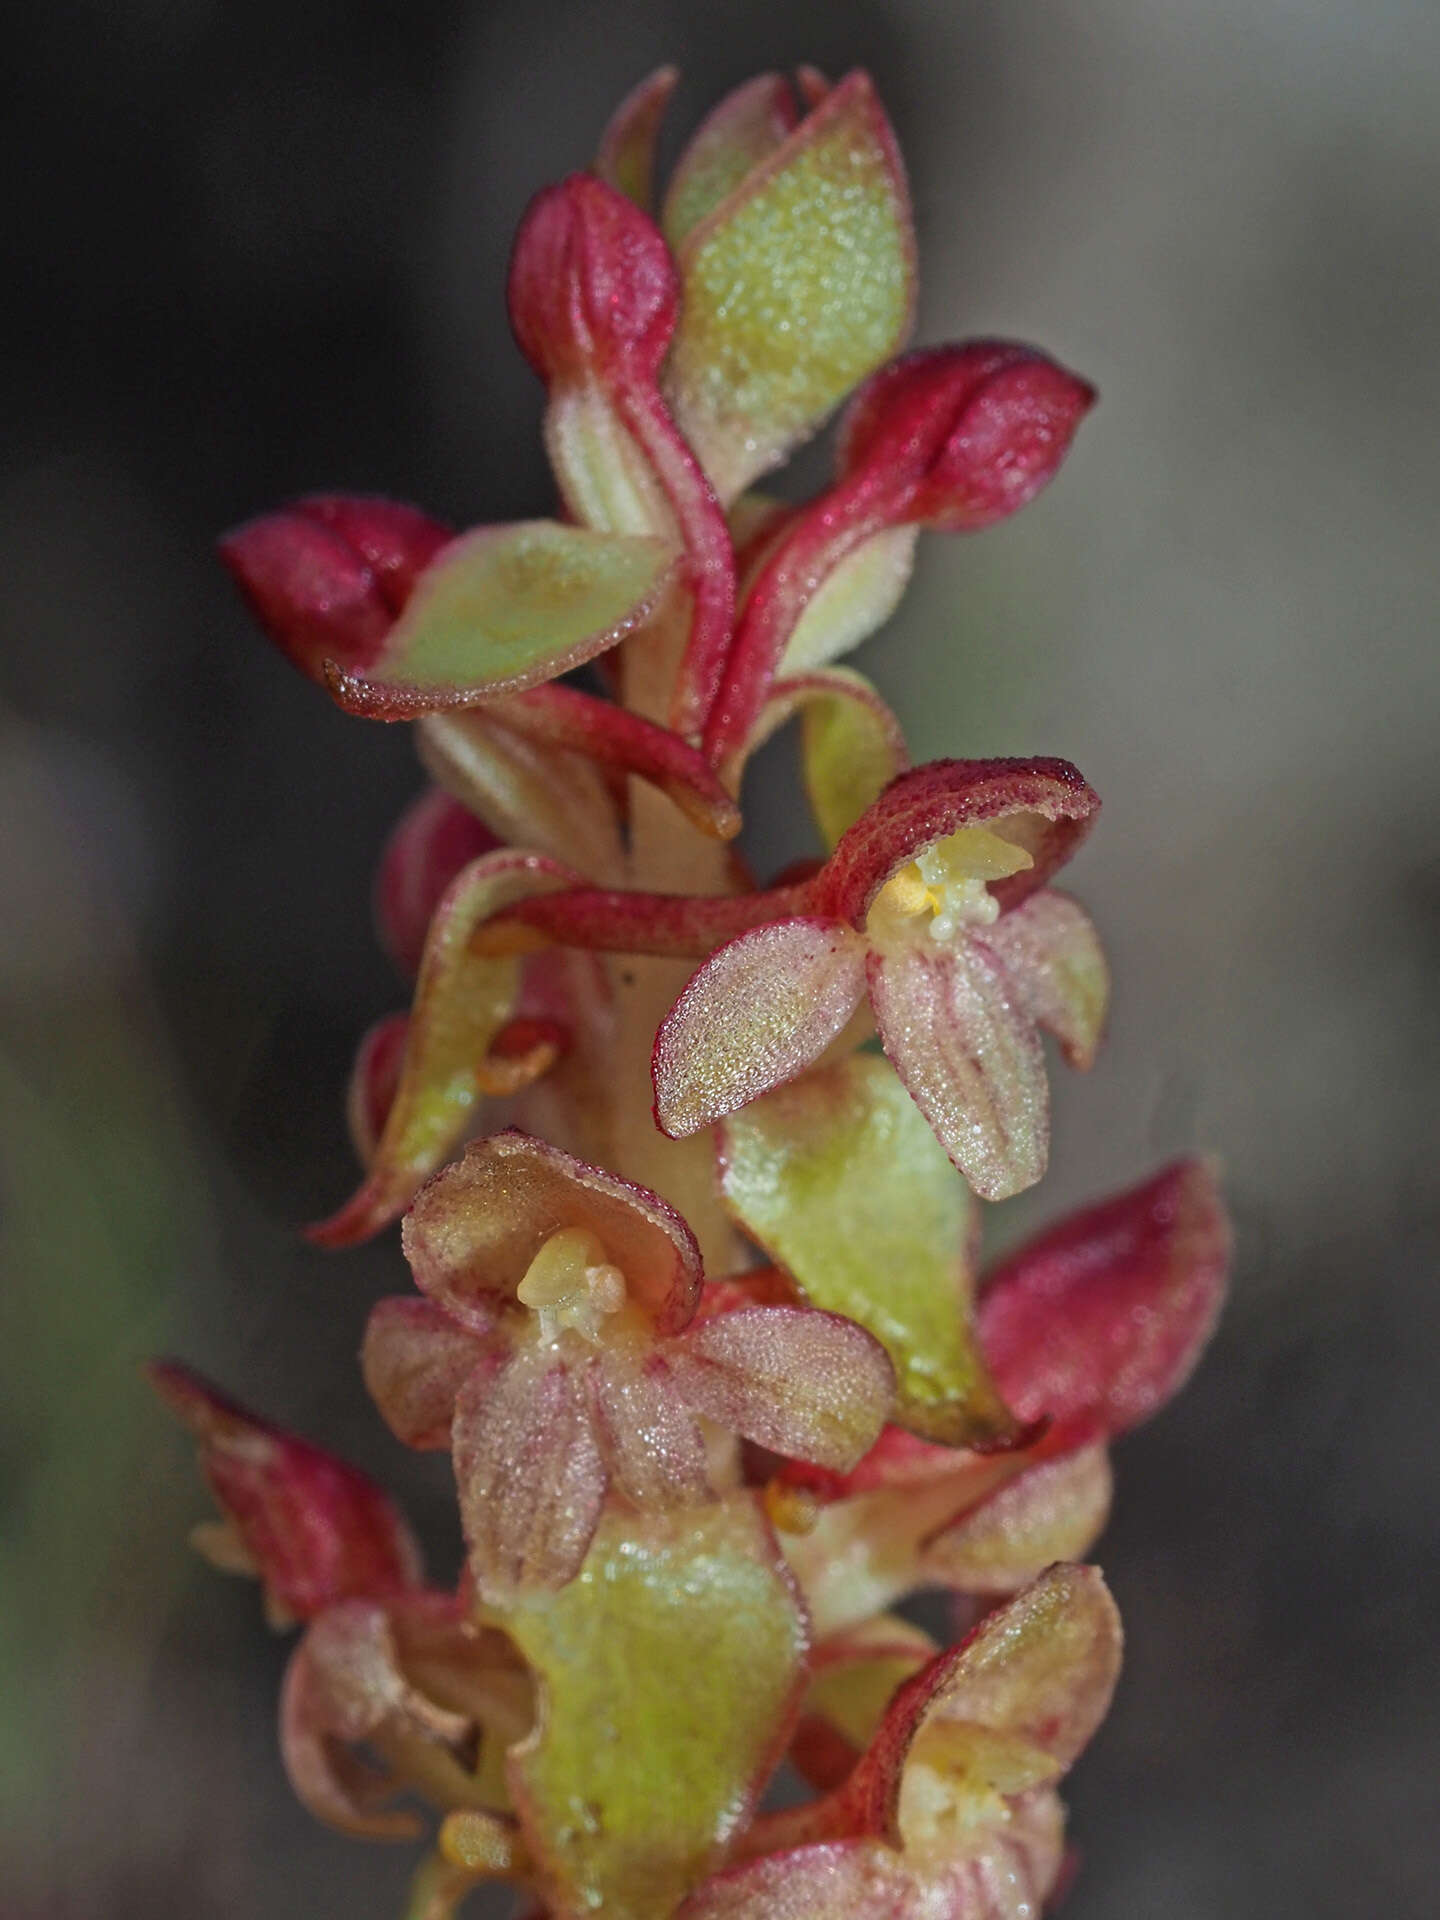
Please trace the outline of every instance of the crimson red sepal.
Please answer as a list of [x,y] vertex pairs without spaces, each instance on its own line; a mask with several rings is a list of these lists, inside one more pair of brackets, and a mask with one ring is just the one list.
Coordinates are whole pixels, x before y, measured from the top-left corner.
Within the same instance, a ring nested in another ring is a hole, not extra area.
[[987,760],[938,760],[899,775],[840,840],[812,888],[812,911],[841,918],[860,928],[877,891],[903,865],[930,846],[964,827],[1004,821],[1031,855],[1033,865],[989,886],[1004,911],[1021,903],[1074,855],[1099,810],[1100,800],[1071,762],[1053,758],[999,758]]
[[493,917],[477,933],[474,946],[478,952],[515,952],[550,943],[602,951],[685,958],[701,957],[753,927],[804,912],[813,881],[794,886],[731,896],[660,895],[628,890],[575,889],[515,903]]
[[327,660],[361,671],[373,663],[422,570],[451,537],[450,529],[412,506],[380,498],[328,495],[309,497],[245,523],[220,539],[219,553],[263,629],[301,671],[324,686]]
[[582,754],[599,765],[644,779],[665,793],[692,823],[715,838],[730,839],[740,831],[741,818],[738,806],[699,751],[677,733],[619,705],[557,681],[503,698],[492,706],[493,717],[513,732],[547,745]]
[[698,738],[718,691],[734,620],[735,562],[724,514],[705,474],[678,429],[659,391],[658,377],[678,316],[679,284],[673,259],[658,228],[628,197],[592,174],[576,174],[537,195],[523,218],[511,257],[508,297],[512,328],[523,353],[549,388],[598,384],[648,464],[672,515],[686,555],[693,605],[692,623],[674,694],[671,723],[686,738]]
[[351,1140],[362,1166],[369,1166],[398,1090],[410,1028],[410,1013],[402,1012],[387,1016],[365,1031],[357,1050],[346,1092],[346,1117]]
[[389,1497],[358,1469],[302,1439],[257,1418],[183,1363],[162,1359],[147,1366],[148,1376],[165,1403],[200,1444],[202,1471],[233,1533],[228,1549],[215,1555],[238,1567],[247,1559],[263,1582],[273,1611],[304,1621],[346,1598],[385,1600],[417,1590],[423,1578],[419,1552],[406,1523]]
[[1140,1186],[1071,1216],[1012,1255],[990,1277],[978,1305],[977,1326],[986,1361],[1006,1401],[1023,1419],[1048,1415],[1052,1424],[1044,1449],[1052,1453],[1127,1431],[1150,1417],[1179,1390],[1202,1354],[1223,1305],[1230,1253],[1230,1229],[1214,1171],[1202,1160],[1177,1161]]
[[1054,475],[1083,416],[1097,398],[1092,387],[1035,350],[1017,343],[985,340],[919,351],[893,360],[860,389],[841,424],[838,480],[789,523],[748,593],[725,670],[725,690],[707,726],[706,752],[718,766],[737,758],[765,702],[787,641],[811,600],[842,561],[880,532],[905,525],[968,532],[996,523],[1029,502]]
[[451,882],[472,860],[499,847],[501,842],[470,810],[436,787],[414,800],[393,828],[382,850],[374,884],[373,909],[379,939],[401,973],[412,979],[417,974],[433,912]]

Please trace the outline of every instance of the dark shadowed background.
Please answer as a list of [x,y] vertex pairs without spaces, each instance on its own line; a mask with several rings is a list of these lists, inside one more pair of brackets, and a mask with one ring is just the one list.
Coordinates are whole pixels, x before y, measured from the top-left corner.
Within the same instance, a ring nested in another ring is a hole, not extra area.
[[1307,1920],[1434,1911],[1437,1868],[1437,1127],[1437,404],[1440,13],[1426,0],[873,0],[579,5],[357,0],[31,0],[7,23],[0,600],[6,632],[0,717],[0,1301],[4,1910],[16,1920],[385,1919],[397,1912],[410,1857],[328,1836],[288,1799],[271,1732],[283,1647],[263,1632],[253,1590],[191,1564],[183,1535],[206,1508],[186,1449],[136,1383],[139,1355],[178,1349],[271,1414],[354,1456],[405,1491],[443,1568],[455,1558],[443,1464],[401,1457],[368,1408],[352,1360],[367,1304],[400,1278],[393,1243],[330,1260],[295,1239],[352,1181],[339,1097],[355,1033],[402,997],[368,931],[368,870],[385,827],[419,782],[404,733],[345,719],[253,636],[210,553],[216,531],[301,489],[383,489],[465,522],[547,511],[537,387],[509,341],[501,292],[510,233],[531,191],[581,163],[619,94],[663,58],[685,66],[676,129],[749,72],[802,60],[874,70],[908,153],[922,235],[922,341],[978,331],[1030,337],[1096,380],[1104,396],[1057,487],[1010,527],[929,548],[903,614],[862,660],[906,718],[916,752],[1067,754],[1106,796],[1106,815],[1075,877],[1111,942],[1119,989],[1110,1049],[1092,1077],[1061,1084],[1053,1178],[998,1224],[1003,1237],[1196,1145],[1223,1156],[1241,1230],[1237,1291],[1221,1336],[1182,1403],[1121,1449],[1119,1512],[1100,1550],[1131,1634],[1122,1695],[1070,1792],[1084,1864],[1073,1920]]

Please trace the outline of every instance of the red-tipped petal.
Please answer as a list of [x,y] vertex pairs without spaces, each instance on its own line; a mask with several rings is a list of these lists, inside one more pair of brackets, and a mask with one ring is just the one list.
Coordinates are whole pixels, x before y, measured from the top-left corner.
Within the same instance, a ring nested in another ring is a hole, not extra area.
[[1180,1388],[1203,1351],[1223,1302],[1230,1250],[1229,1227],[1215,1178],[1204,1162],[1179,1161],[1137,1188],[1073,1216],[1021,1249],[997,1269],[982,1296],[978,1316],[982,1344],[1006,1400],[1025,1418],[1051,1420],[1050,1448],[1123,1432],[1151,1416]]
[[629,1297],[644,1309],[662,1333],[678,1330],[691,1319],[703,1277],[698,1249],[684,1221],[659,1197],[527,1135],[510,1131],[471,1143],[463,1158],[435,1177],[419,1196],[404,1223],[401,1241],[419,1286],[436,1302],[463,1316],[477,1297],[510,1299],[544,1242],[560,1230],[581,1226],[597,1236],[608,1258],[624,1275]]
[[798,918],[761,925],[721,948],[691,979],[657,1032],[652,1066],[658,1124],[674,1139],[689,1135],[802,1073],[844,1029],[864,997],[865,946],[837,921]]
[[869,958],[869,992],[882,1045],[893,1066],[950,1157],[980,1198],[995,1201],[1025,1190],[1043,1176],[1048,1152],[1048,1092],[1042,1051],[1034,1025],[1019,1008],[1007,976],[975,938],[950,951],[936,943],[900,945]]
[[758,1306],[714,1317],[692,1328],[666,1349],[677,1389],[695,1410],[771,1450],[843,1471],[854,1466],[876,1439],[893,1400],[894,1374],[882,1347],[868,1333],[842,1316],[804,1308]]
[[223,537],[220,554],[261,626],[301,671],[323,684],[327,659],[347,660],[362,668],[377,658],[419,572],[450,538],[449,530],[411,507],[384,500],[332,496],[303,500],[249,522]]
[[452,1438],[455,1473],[470,1570],[482,1599],[502,1605],[531,1588],[558,1589],[577,1574],[599,1519],[607,1480],[591,1409],[587,1357],[573,1360],[546,1346],[521,1349],[497,1375],[473,1374],[458,1396]]
[[798,117],[790,86],[782,75],[769,72],[745,82],[720,101],[703,120],[677,162],[666,193],[660,224],[671,247],[678,250],[687,235],[740,185],[752,169],[778,149],[793,130]]
[[451,882],[471,861],[498,848],[498,839],[471,811],[438,789],[429,789],[408,807],[387,838],[379,863],[374,888],[374,915],[381,942],[401,972],[413,979],[419,968],[432,915]]
[[449,1448],[456,1399],[462,1385],[476,1368],[495,1372],[509,1350],[496,1315],[487,1329],[483,1306],[478,1303],[464,1324],[426,1299],[406,1295],[381,1299],[371,1310],[364,1337],[360,1361],[365,1384],[388,1427],[405,1444],[424,1451]]
[[387,1017],[368,1029],[361,1039],[347,1088],[346,1115],[349,1134],[361,1166],[370,1168],[400,1083],[411,1018],[403,1012]]
[[725,520],[714,492],[660,396],[655,380],[674,325],[678,293],[674,264],[660,232],[629,200],[593,176],[577,175],[538,196],[522,224],[512,259],[510,293],[512,322],[523,351],[552,391],[545,438],[568,510],[580,525],[617,536],[646,534],[681,543],[692,601],[690,630],[673,691],[670,720],[682,735],[698,738],[718,685],[729,641],[734,602],[734,561]]
[[617,1343],[601,1351],[590,1377],[601,1446],[613,1486],[637,1508],[655,1510],[699,1505],[713,1498],[703,1438],[679,1391],[665,1355],[652,1346],[634,1347]]
[[199,1443],[204,1477],[279,1611],[296,1619],[308,1619],[335,1602],[354,1597],[386,1598],[418,1587],[421,1575],[418,1547],[394,1503],[365,1474],[330,1454],[251,1415],[192,1370],[175,1361],[159,1361],[149,1367],[149,1378],[167,1405]]
[[1005,910],[1015,907],[1072,857],[1093,822],[1100,801],[1075,768],[1063,759],[1001,759],[978,761],[942,760],[925,764],[899,776],[839,842],[815,887],[816,910],[833,913],[860,927],[877,891],[900,867],[961,828],[989,824],[1029,853],[1033,865],[990,886]]
[[537,520],[474,528],[449,543],[426,568],[379,649],[336,650],[322,662],[325,683],[338,704],[361,717],[392,721],[482,705],[493,698],[539,685],[589,661],[647,625],[671,589],[677,568],[673,547],[664,539],[608,533],[552,521]]
[[1035,1022],[1055,1035],[1069,1064],[1083,1070],[1093,1065],[1103,1032],[1109,997],[1109,969],[1094,925],[1078,903],[1058,891],[1046,889],[1032,895],[983,934],[985,946],[999,960],[1014,989],[1019,1006]]
[[646,213],[652,206],[656,148],[664,113],[680,77],[677,67],[665,65],[648,76],[627,95],[608,123],[601,140],[593,171],[612,188],[624,195]]
[[372,570],[381,594],[397,615],[403,609],[422,571],[453,536],[453,529],[410,505],[374,496],[310,495],[296,503],[294,510],[329,529],[350,546]]

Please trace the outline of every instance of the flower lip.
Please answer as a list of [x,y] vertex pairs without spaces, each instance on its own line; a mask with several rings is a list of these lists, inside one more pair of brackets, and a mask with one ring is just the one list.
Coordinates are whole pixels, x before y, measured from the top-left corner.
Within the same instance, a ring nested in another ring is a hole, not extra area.
[[[560,1234],[591,1235],[604,1257],[587,1264],[619,1271],[628,1295],[661,1333],[676,1332],[692,1318],[704,1276],[698,1248],[685,1222],[659,1197],[519,1131],[509,1130],[471,1143],[463,1158],[438,1173],[421,1192],[402,1226],[402,1243],[421,1291],[464,1321],[484,1300],[521,1299],[521,1285],[544,1292],[543,1277],[533,1278],[537,1257]],[[567,1257],[582,1245],[578,1239],[561,1243]]]
[[813,910],[840,918],[861,929],[880,890],[910,863],[964,828],[1003,824],[1007,831],[996,835],[1028,853],[1031,864],[989,883],[1002,912],[1020,903],[1073,855],[1092,823],[1100,801],[1073,765],[1061,759],[999,759],[981,761],[941,760],[899,775],[842,838],[814,883]]

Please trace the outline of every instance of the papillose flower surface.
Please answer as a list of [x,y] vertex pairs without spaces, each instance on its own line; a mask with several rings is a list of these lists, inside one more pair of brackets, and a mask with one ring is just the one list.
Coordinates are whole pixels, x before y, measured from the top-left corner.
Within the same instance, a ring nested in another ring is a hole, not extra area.
[[[719,103],[693,136],[656,204],[656,139],[676,74],[643,81],[605,130],[594,166],[540,192],[519,226],[508,281],[515,340],[543,383],[556,516],[455,532],[412,505],[319,494],[254,519],[220,544],[248,605],[289,660],[351,714],[410,724],[428,781],[380,854],[373,916],[411,1000],[364,1033],[346,1098],[359,1182],[309,1238],[338,1249],[399,1225],[414,1288],[375,1305],[363,1337],[363,1378],[398,1442],[451,1455],[466,1565],[456,1588],[428,1584],[405,1519],[366,1475],[243,1410],[178,1362],[157,1363],[153,1384],[194,1437],[221,1517],[195,1534],[215,1565],[259,1579],[270,1624],[301,1630],[282,1686],[281,1756],[304,1806],[347,1835],[430,1841],[414,1877],[408,1920],[447,1920],[483,1882],[507,1879],[553,1920],[1035,1920],[1069,1869],[1058,1784],[1103,1719],[1120,1664],[1120,1619],[1090,1552],[1113,1499],[1109,1444],[1166,1404],[1204,1350],[1226,1289],[1229,1229],[1211,1168],[1187,1159],[1055,1227],[980,1274],[982,1210],[1040,1180],[1049,1150],[1045,1033],[1075,1068],[1093,1063],[1108,1011],[1107,963],[1085,909],[1051,884],[1094,826],[1100,801],[1069,761],[1048,757],[910,763],[899,721],[864,677],[837,662],[894,612],[922,531],[978,532],[1028,504],[1055,475],[1095,392],[1035,348],[995,339],[907,350],[915,299],[913,234],[899,149],[869,78],[761,75]],[[763,885],[734,853],[750,758],[793,722],[817,853]],[[756,485],[841,407],[833,482],[799,506]],[[961,1642],[944,1649],[895,1609],[926,1588],[947,1593]],[[764,1794],[785,1759],[812,1797],[776,1810]]]

